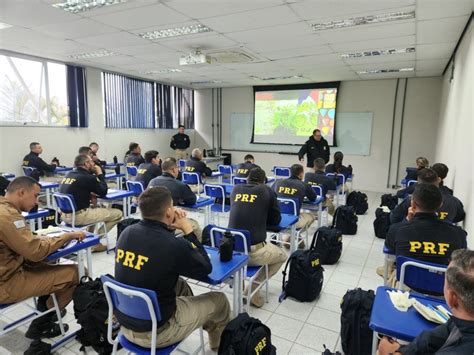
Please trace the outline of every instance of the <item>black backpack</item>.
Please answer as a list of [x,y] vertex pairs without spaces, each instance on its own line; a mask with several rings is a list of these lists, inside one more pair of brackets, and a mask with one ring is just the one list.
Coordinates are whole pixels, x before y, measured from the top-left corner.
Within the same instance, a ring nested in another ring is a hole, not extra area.
[[[84,351],[85,346],[92,346],[97,353],[103,355],[112,353],[112,345],[108,342],[107,337],[108,304],[103,290],[102,281],[98,278],[94,280],[86,276],[81,278],[80,283],[76,288],[73,295],[74,313],[76,319],[81,328],[77,333],[76,338],[82,345],[81,351]],[[118,323],[115,328],[118,333]]]
[[341,343],[343,351],[346,355],[364,355],[372,353],[372,337],[373,333],[369,326],[372,307],[375,295],[372,290],[366,291],[358,288],[349,291],[344,295],[341,304]]
[[385,239],[390,226],[390,213],[388,212],[384,212],[383,208],[377,208],[375,212],[376,217],[373,223],[374,229],[375,234],[377,238]]
[[[283,271],[282,292],[278,300],[281,302],[288,297],[291,297],[302,302],[310,302],[318,297],[322,289],[324,277],[323,274],[324,269],[321,265],[321,256],[315,249],[315,237],[314,235],[309,250],[298,250],[292,253],[287,262]],[[290,267],[288,282],[286,279],[288,264]]]
[[346,205],[354,207],[357,215],[361,215],[365,214],[368,209],[368,203],[367,201],[368,199],[366,194],[358,191],[353,191],[348,195]]
[[381,197],[381,202],[380,206],[386,206],[391,210],[393,210],[398,204],[398,197],[391,194],[383,194]]
[[[42,218],[42,228],[47,228],[50,226],[57,226],[55,218],[56,214],[56,210],[54,209],[48,208],[49,213],[48,214],[48,215]],[[59,213],[58,220],[61,220],[60,214]]]
[[272,355],[276,354],[276,349],[271,342],[271,330],[259,320],[251,317],[246,313],[241,313],[236,318],[229,322],[223,331],[218,352],[219,355],[245,355],[249,354],[262,355]]
[[127,218],[122,220],[117,224],[117,242],[119,239],[121,234],[127,227],[135,224],[141,221],[140,220],[140,219],[131,218]]
[[342,235],[341,231],[335,228],[323,226],[318,229],[315,233],[313,238],[316,238],[316,242],[315,249],[320,255],[321,259],[321,264],[335,264],[339,259],[342,253],[343,244],[342,241]]
[[334,227],[342,232],[342,234],[353,235],[357,233],[357,226],[358,218],[356,214],[355,210],[353,206],[341,206],[336,209],[332,223],[332,227]]

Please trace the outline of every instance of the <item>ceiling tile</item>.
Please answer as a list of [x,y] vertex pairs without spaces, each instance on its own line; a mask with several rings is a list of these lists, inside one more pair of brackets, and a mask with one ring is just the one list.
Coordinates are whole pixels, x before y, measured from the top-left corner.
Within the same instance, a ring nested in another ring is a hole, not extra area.
[[359,64],[351,65],[350,67],[355,71],[369,70],[378,69],[395,69],[406,68],[415,67],[415,60],[410,61],[388,62],[381,63],[365,64]]
[[110,48],[122,46],[126,46],[141,45],[145,44],[150,43],[149,41],[139,37],[126,32],[116,32],[118,33],[107,34],[95,36],[88,37],[84,37],[76,40],[79,41],[77,42],[94,45],[100,47],[106,48]]
[[296,58],[306,56],[326,54],[332,53],[334,51],[327,45],[323,46],[315,46],[317,47],[310,46],[303,48],[295,48],[290,51],[286,50],[273,51],[260,53],[260,55],[268,59],[273,60]]
[[425,70],[444,70],[445,67],[448,62],[449,58],[445,58],[447,59],[426,60],[420,60],[416,61],[416,70],[424,71]]
[[35,28],[36,31],[46,34],[50,36],[62,38],[73,39],[90,36],[111,33],[120,31],[115,28],[98,23],[98,22],[87,19],[80,19],[75,21],[71,21],[67,23],[52,24]]
[[348,53],[354,51],[374,50],[378,49],[389,48],[402,48],[412,46],[414,46],[416,42],[416,37],[413,33],[413,35],[400,37],[395,37],[379,39],[369,40],[355,41],[339,43],[331,43],[330,45],[332,49],[336,52],[344,53]]
[[226,34],[226,36],[238,42],[247,43],[255,43],[264,42],[268,40],[273,40],[281,38],[290,39],[295,39],[302,36],[314,34],[311,27],[305,22],[301,21],[294,23],[281,25],[244,31],[235,32]]
[[130,46],[122,47],[124,46],[116,47],[112,47],[111,50],[112,52],[128,55],[155,54],[164,54],[175,53],[175,51],[171,49],[167,48],[155,43],[150,42],[142,45],[134,46]]
[[458,17],[444,18],[435,20],[417,21],[417,44],[444,43],[453,41],[453,38],[457,42],[468,20],[468,16],[462,16]]
[[471,12],[474,11],[474,2],[471,0],[463,0],[449,1],[449,3],[445,0],[417,0],[416,13],[417,20],[439,19],[440,18],[453,17],[465,15],[470,15]]
[[255,52],[259,53],[263,53],[273,51],[280,51],[285,50],[290,51],[296,48],[309,48],[321,46],[326,44],[326,42],[323,38],[316,34],[304,36],[297,37],[275,36],[273,38],[262,41],[257,43],[257,42],[246,44],[246,47]]
[[457,42],[452,42],[450,43],[438,43],[434,44],[420,45],[416,46],[416,59],[418,60],[433,59],[450,58],[453,52]]
[[162,46],[176,50],[188,52],[192,51],[198,48],[204,51],[208,50],[212,50],[224,48],[228,48],[236,45],[236,42],[222,35],[216,34],[209,34],[206,36],[187,36],[182,38],[160,42]]
[[441,76],[444,68],[440,69],[424,70],[417,70],[416,72],[416,76],[419,77],[432,77]]
[[416,60],[416,53],[409,53],[405,54],[401,54],[383,55],[366,57],[352,58],[344,58],[343,61],[349,65],[353,66],[361,64],[366,64],[368,65],[380,63],[392,63],[406,61],[412,61]]
[[131,64],[136,63],[134,64],[146,63],[146,61],[137,58],[132,56],[105,56],[107,57],[92,58],[94,59],[89,60],[94,63],[105,64],[109,64],[114,66],[118,66],[126,64]]
[[390,73],[370,74],[362,74],[358,76],[363,80],[385,79],[400,78],[404,78],[413,77],[415,76],[415,72],[401,72],[397,73]]

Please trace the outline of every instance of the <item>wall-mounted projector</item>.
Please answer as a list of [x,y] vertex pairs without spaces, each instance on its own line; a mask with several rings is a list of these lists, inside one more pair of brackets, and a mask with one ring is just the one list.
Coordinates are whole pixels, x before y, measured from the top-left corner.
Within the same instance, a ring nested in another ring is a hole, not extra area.
[[192,65],[207,64],[211,64],[211,56],[210,56],[203,54],[198,50],[195,52],[189,53],[188,55],[182,56],[180,57],[179,62],[180,65]]

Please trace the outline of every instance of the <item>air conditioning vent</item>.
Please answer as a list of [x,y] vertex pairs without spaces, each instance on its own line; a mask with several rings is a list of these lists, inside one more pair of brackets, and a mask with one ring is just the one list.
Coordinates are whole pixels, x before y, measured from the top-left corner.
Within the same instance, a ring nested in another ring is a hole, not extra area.
[[261,61],[256,56],[241,48],[233,48],[235,49],[230,49],[213,52],[207,52],[207,55],[211,56],[213,64],[220,64],[243,63]]

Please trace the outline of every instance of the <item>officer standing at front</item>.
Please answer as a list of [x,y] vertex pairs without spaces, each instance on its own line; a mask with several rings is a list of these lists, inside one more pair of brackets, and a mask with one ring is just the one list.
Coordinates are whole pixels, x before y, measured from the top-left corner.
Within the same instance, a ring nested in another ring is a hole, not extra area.
[[184,125],[179,125],[178,132],[178,133],[173,136],[170,143],[170,147],[174,150],[175,150],[177,160],[178,159],[186,159],[187,155],[186,150],[190,145],[190,140],[189,136],[184,133],[184,129],[185,129]]
[[304,155],[307,154],[307,167],[312,169],[315,158],[323,158],[326,164],[329,162],[330,154],[330,150],[328,142],[323,138],[319,129],[315,129],[312,136],[307,140],[298,153],[299,160],[303,165],[304,161]]

